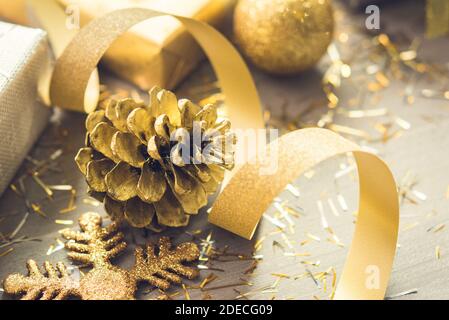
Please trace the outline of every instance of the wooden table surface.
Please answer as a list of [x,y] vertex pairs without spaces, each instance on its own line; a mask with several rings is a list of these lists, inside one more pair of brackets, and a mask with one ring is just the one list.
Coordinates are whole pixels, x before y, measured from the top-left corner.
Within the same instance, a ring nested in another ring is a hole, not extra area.
[[[357,203],[357,184],[350,157],[341,157],[321,164],[306,176],[299,177],[294,184],[301,194],[299,198],[286,190],[278,197],[303,214],[295,220],[294,229],[278,234],[274,225],[264,218],[253,241],[244,240],[207,223],[205,210],[193,219],[190,226],[180,230],[169,230],[162,234],[173,237],[175,243],[193,239],[187,232],[202,231],[195,240],[200,244],[212,232],[213,247],[248,256],[258,255],[260,259],[254,272],[245,272],[254,264],[254,260],[235,259],[230,256],[219,258],[226,261],[210,261],[209,266],[217,270],[202,270],[200,279],[185,282],[194,286],[211,273],[219,277],[207,286],[208,290],[188,289],[191,298],[234,299],[243,294],[242,298],[257,299],[328,299],[331,289],[332,271],[324,282],[318,281],[320,273],[334,269],[340,274],[351,241]],[[413,88],[414,104],[408,105],[401,94],[409,82],[394,81],[383,91],[375,106],[367,98],[359,108],[388,108],[390,115],[383,117],[352,119],[338,114],[333,122],[365,130],[375,136],[374,124],[397,116],[411,124],[410,130],[403,130],[402,135],[383,142],[355,140],[378,152],[389,164],[399,184],[407,174],[416,176],[416,183],[413,187],[416,204],[406,200],[401,204],[401,220],[398,247],[387,296],[399,299],[449,299],[449,228],[444,228],[449,222],[449,199],[446,195],[449,183],[449,100],[423,98],[419,92],[425,88],[441,89],[448,85],[445,81],[430,82],[417,80]],[[103,209],[84,202],[86,185],[73,160],[78,148],[83,145],[85,115],[57,110],[51,123],[31,153],[33,159],[44,159],[61,147],[64,152],[57,162],[57,171],[50,171],[43,178],[47,184],[71,184],[77,191],[76,210],[62,214],[58,212],[67,206],[70,196],[68,192],[56,192],[53,200],[47,200],[42,190],[30,179],[26,180],[27,199],[42,205],[46,218],[32,212],[18,235],[38,239],[12,245],[13,251],[0,257],[0,279],[13,272],[25,272],[25,261],[32,257],[40,263],[46,260],[54,262],[63,261],[69,265],[64,248],[47,256],[50,245],[57,246],[58,231],[64,227],[55,223],[55,219],[76,220],[81,213],[89,211],[104,213]],[[274,78],[252,70],[265,107],[275,118],[285,114],[289,120],[307,109],[311,102],[323,98],[320,82],[327,61],[323,61],[318,68],[296,77],[286,78]],[[417,0],[405,4],[400,2],[381,8],[382,28],[391,35],[423,38],[423,4]],[[24,201],[11,190],[7,190],[0,199],[0,232],[7,234],[13,231],[26,212]],[[449,37],[435,40],[425,40],[418,53],[421,58],[432,63],[448,64]],[[132,247],[157,239],[160,235],[126,228],[126,235],[129,248],[114,263],[129,268],[133,264]],[[322,201],[326,219],[344,246],[339,246],[328,240],[329,234],[322,229],[316,201]],[[212,73],[206,61],[197,72],[181,87],[180,92],[188,92],[188,85]],[[354,95],[353,85],[341,87],[340,96],[343,105]],[[145,299],[157,297],[158,291],[145,290],[143,284],[138,296]],[[316,122],[326,110],[318,107],[308,115],[309,120]],[[185,292],[178,286],[169,290],[175,299],[185,298]],[[348,205],[346,213],[338,204],[337,194],[342,194]],[[123,84],[107,74],[104,78],[112,87]],[[355,22],[363,26],[363,17],[348,12]],[[329,205],[329,200],[337,206],[338,217]],[[254,254],[254,245],[261,241],[261,248]],[[273,216],[276,211],[272,206],[266,213]],[[288,252],[300,253],[305,256],[288,256]],[[79,278],[80,272],[75,268],[72,275]],[[22,174],[29,163],[25,163],[18,175]],[[440,251],[440,259],[436,257],[437,246]],[[339,178],[334,175],[348,172]],[[0,248],[0,254],[9,248]],[[11,298],[3,294],[2,299]]]

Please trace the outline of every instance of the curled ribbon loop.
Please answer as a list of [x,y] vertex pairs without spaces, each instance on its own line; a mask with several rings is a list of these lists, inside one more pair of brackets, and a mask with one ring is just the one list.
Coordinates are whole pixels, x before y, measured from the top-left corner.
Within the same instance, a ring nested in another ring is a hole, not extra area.
[[[231,176],[215,203],[209,216],[209,221],[230,231],[248,239],[252,237],[263,212],[267,209],[275,196],[284,189],[286,185],[302,173],[322,161],[341,153],[353,152],[358,166],[360,189],[359,211],[354,238],[335,296],[338,299],[382,299],[385,293],[395,253],[399,219],[399,211],[396,185],[389,169],[377,156],[361,151],[358,146],[334,133],[324,129],[303,129],[286,134],[273,143],[267,146],[268,150],[276,146],[279,156],[278,171],[273,175],[260,175],[261,162],[247,163],[234,169]],[[56,105],[74,110],[83,110],[85,92],[92,72],[105,52],[115,39],[134,25],[146,19],[168,14],[140,8],[131,8],[112,12],[91,22],[77,34],[56,62],[50,89],[52,102]],[[206,24],[189,18],[171,15],[179,20],[200,44],[209,58],[214,68],[226,99],[227,115],[235,128],[242,129],[250,128],[255,129],[264,128],[260,101],[252,78],[242,58],[231,44],[217,31]],[[368,284],[369,276],[377,277],[373,285]]]
[[[235,173],[214,204],[209,217],[209,221],[246,238],[251,238],[261,217],[273,200],[286,186],[300,175],[326,159],[349,152],[353,152],[358,168],[360,189],[359,210],[352,245],[335,294],[335,299],[382,299],[385,293],[395,253],[399,221],[398,196],[394,179],[386,164],[375,155],[361,151],[358,146],[329,130],[314,128],[294,131],[283,136],[268,146],[266,154],[270,154],[270,148],[274,147],[278,153],[278,169],[274,175],[262,175],[258,174],[265,164],[263,160],[254,164],[248,163],[244,165]],[[373,278],[374,287],[368,281]]]
[[[67,29],[66,24],[67,16],[54,0],[27,0],[28,5],[33,9],[32,13],[38,20],[40,26],[46,30],[54,55],[58,58],[77,33],[77,29]],[[100,92],[99,91],[100,85],[98,71],[95,66],[90,73],[87,86],[85,91],[83,103],[73,110],[78,111],[82,111],[88,113],[94,111],[97,106]],[[46,105],[51,105],[50,93],[49,91],[52,74],[51,65],[49,69],[43,76],[39,85],[40,96]]]

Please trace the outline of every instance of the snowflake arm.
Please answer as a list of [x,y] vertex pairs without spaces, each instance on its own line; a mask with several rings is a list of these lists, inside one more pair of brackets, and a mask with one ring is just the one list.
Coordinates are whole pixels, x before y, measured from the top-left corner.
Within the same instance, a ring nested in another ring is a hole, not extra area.
[[198,270],[184,265],[181,263],[195,261],[199,256],[199,251],[197,246],[192,243],[185,243],[177,247],[173,250],[170,249],[171,246],[170,241],[166,236],[159,239],[159,252],[158,257],[155,253],[155,249],[153,245],[148,245],[145,250],[141,248],[136,248],[135,253],[136,262],[131,272],[138,281],[145,281],[161,289],[165,290],[170,287],[170,283],[174,283],[178,284],[182,282],[181,276],[191,279],[195,278],[198,274]]
[[55,269],[48,261],[44,263],[45,274],[40,272],[36,262],[30,259],[27,263],[27,268],[29,272],[29,276],[25,276],[18,274],[12,274],[6,278],[3,285],[6,293],[16,295],[22,295],[22,300],[36,300],[40,298],[42,300],[59,300],[64,299],[70,296],[79,296],[78,284],[69,277],[65,266],[62,262],[58,262]]

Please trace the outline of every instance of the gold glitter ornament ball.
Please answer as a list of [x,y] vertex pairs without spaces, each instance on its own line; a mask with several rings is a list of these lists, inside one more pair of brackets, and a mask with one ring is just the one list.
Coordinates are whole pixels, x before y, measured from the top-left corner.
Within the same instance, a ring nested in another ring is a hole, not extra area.
[[234,31],[237,42],[244,54],[257,66],[268,73],[285,75],[298,73],[314,66],[324,54],[332,39],[334,22],[331,0],[240,0],[236,7],[234,18]]

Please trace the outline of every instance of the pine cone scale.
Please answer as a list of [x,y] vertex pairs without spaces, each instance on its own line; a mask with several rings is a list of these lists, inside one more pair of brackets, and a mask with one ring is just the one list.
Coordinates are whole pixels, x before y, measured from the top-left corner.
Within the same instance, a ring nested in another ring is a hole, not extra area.
[[142,201],[137,197],[136,197],[126,201],[124,215],[127,220],[132,227],[142,228],[150,224],[155,214],[155,209],[153,205]]
[[163,198],[159,201],[154,203],[156,211],[157,220],[160,225],[164,225],[170,227],[179,227],[186,226],[189,221],[189,216],[185,214],[178,201],[173,194],[170,188],[167,188]]
[[124,133],[119,131],[114,134],[111,141],[111,147],[112,151],[120,160],[125,162],[132,166],[137,168],[141,168],[146,160],[141,152],[141,144],[140,140],[130,133]]
[[137,187],[139,176],[135,170],[125,162],[119,162],[105,177],[105,182],[107,186],[107,193],[114,199],[118,201],[126,201],[136,196],[137,194]]
[[145,164],[142,168],[142,172],[138,182],[137,189],[137,194],[139,198],[146,202],[150,203],[159,201],[163,196],[165,192],[166,188],[166,181],[164,176],[161,171],[152,171],[149,164]]
[[128,128],[136,137],[138,137],[143,144],[146,144],[149,140],[155,133],[153,129],[155,120],[148,111],[144,108],[137,108],[130,113],[127,118]]
[[81,148],[75,157],[75,162],[77,163],[78,167],[83,174],[86,175],[87,173],[87,165],[93,158],[93,149],[88,147],[84,148]]
[[92,133],[97,124],[104,122],[109,123],[109,122],[105,115],[105,111],[103,110],[98,110],[93,112],[88,115],[85,122],[86,128],[88,134]]
[[181,116],[180,112],[178,108],[178,103],[177,98],[172,92],[165,90],[161,90],[158,94],[158,100],[160,101],[159,106],[160,106],[159,111],[163,118],[167,118],[167,122],[164,121],[165,124],[176,126],[181,126]]
[[207,195],[205,190],[202,185],[199,181],[194,182],[191,187],[190,192],[181,194],[175,191],[174,183],[172,179],[168,178],[167,180],[175,196],[179,202],[186,213],[191,214],[196,214],[200,208],[204,207],[207,203]]
[[102,123],[97,124],[89,136],[89,140],[92,145],[94,149],[101,153],[106,157],[112,160],[116,163],[120,161],[118,157],[113,153],[111,146],[111,142],[114,135],[117,131],[114,127],[105,122],[100,122]]
[[87,182],[92,189],[97,192],[107,192],[107,187],[105,179],[106,175],[114,168],[115,164],[111,160],[107,159],[100,160],[92,160],[87,164],[86,177]]
[[108,213],[113,221],[121,222],[125,217],[124,215],[125,211],[125,203],[123,202],[113,200],[111,197],[107,196],[104,199],[104,204],[106,212]]

